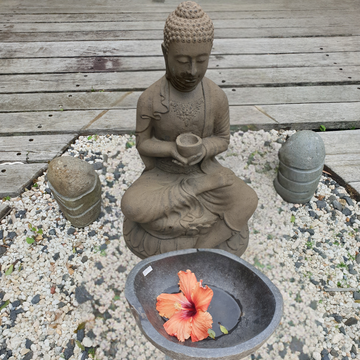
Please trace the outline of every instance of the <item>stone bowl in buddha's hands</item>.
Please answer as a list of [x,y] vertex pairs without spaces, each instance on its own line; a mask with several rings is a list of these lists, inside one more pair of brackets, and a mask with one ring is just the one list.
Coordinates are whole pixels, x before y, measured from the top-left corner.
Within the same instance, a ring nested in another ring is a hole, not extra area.
[[176,139],[176,145],[178,153],[182,156],[186,158],[196,155],[200,153],[202,149],[202,139],[198,136],[194,134],[190,133],[184,133],[179,135]]

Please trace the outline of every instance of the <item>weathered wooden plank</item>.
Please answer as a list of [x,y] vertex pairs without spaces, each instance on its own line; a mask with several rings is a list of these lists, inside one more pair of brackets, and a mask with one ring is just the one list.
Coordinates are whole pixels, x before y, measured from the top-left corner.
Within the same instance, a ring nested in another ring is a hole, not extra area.
[[[130,30],[164,30],[164,20],[160,21],[129,21],[125,22],[119,21],[87,22],[71,22],[23,23],[5,23],[0,28],[2,32],[28,32],[32,33],[39,32],[61,32],[84,31],[107,31]],[[296,27],[296,28],[317,26],[318,27],[324,26],[325,27],[334,26],[338,27],[344,25],[344,19],[339,17],[332,18],[324,17],[318,18],[299,18],[295,21],[291,18],[252,19],[237,19],[213,20],[215,29],[248,28],[289,28]],[[354,14],[346,16],[346,25],[358,25],[358,16]]]
[[326,155],[325,161],[326,169],[332,173],[334,177],[341,185],[345,186],[350,193],[354,196],[357,201],[360,201],[360,146],[359,148],[360,140],[360,129],[358,130],[335,131],[329,132],[323,132],[319,133],[323,140],[325,145]]
[[[4,114],[0,114],[0,121],[3,125],[0,129],[0,136],[8,136],[8,142],[10,142],[14,134],[12,129],[16,128],[16,134],[21,134],[29,136],[35,134],[59,134],[72,133],[75,137],[75,133],[82,134],[90,134],[123,133],[135,131],[136,109],[125,110],[83,111],[56,112],[51,114],[43,113],[20,113]],[[252,106],[231,106],[230,110],[231,126],[234,128],[242,126],[248,126],[252,128],[276,127],[276,122]],[[8,153],[8,157],[5,161],[26,161],[27,152],[23,151]],[[0,162],[7,155],[0,152]]]
[[293,129],[303,129],[307,127],[313,129],[319,129],[320,125],[325,125],[326,128],[331,129],[348,129],[353,127],[360,128],[360,102],[356,102],[348,103],[327,103],[279,105],[269,105],[265,106],[261,105],[257,106],[258,109],[272,118],[276,119],[276,121],[284,127],[290,127]]
[[[161,48],[158,40],[140,40],[136,41],[106,41],[102,42],[92,41],[66,42],[39,42],[23,43],[19,42],[13,43],[3,43],[0,49],[0,58],[55,57],[95,56],[152,56],[161,55]],[[343,37],[338,37],[295,38],[266,38],[244,39],[215,39],[212,51],[213,55],[230,54],[266,54],[319,52],[356,51],[360,48],[360,37]]]
[[[130,12],[90,13],[81,13],[69,14],[65,13],[53,14],[0,14],[0,23],[22,23],[75,22],[92,22],[115,21],[146,21],[150,18],[154,21],[165,21],[170,12],[162,11],[158,9],[156,11],[150,12]],[[206,11],[212,20],[225,19],[250,19],[273,18],[279,19],[282,18],[320,18],[324,17],[329,18],[344,18],[356,16],[353,10],[327,10],[329,9],[315,10],[310,8],[305,10],[293,11],[284,9],[280,9],[276,11],[218,11],[214,12],[210,11]]]
[[356,182],[360,180],[360,166],[344,165],[333,165],[332,163],[328,163],[325,161],[326,166],[333,172],[342,178],[345,183],[347,183]]
[[40,93],[30,94],[4,95],[0,95],[0,101],[1,105],[0,112],[9,111],[52,111],[75,110],[87,110],[96,109],[106,110],[112,108],[135,108],[137,100],[141,92],[75,92],[71,93]]
[[[358,145],[358,148],[354,149],[349,149],[347,153],[329,154],[327,154],[326,159],[326,164],[329,166],[345,166],[356,167],[360,167],[360,149]],[[351,135],[349,135],[350,139]],[[336,144],[335,142],[334,147]],[[332,152],[334,152],[333,149]],[[360,176],[359,179],[360,181]]]
[[[111,110],[105,113],[88,127],[84,128],[79,132],[82,134],[89,134],[126,133],[135,131],[136,109],[132,109],[130,110],[124,110],[120,111],[116,110]],[[240,128],[244,126],[255,130],[263,128],[270,129],[276,127],[276,122],[263,114],[254,107],[250,106],[231,106],[230,111],[231,127],[235,129]]]
[[26,163],[27,161],[27,152],[16,151],[16,152],[10,152],[1,151],[0,149],[0,164],[6,163],[9,162],[19,162]]
[[[85,73],[22,75],[3,75],[1,78],[0,93],[37,92],[60,91],[71,91],[78,90],[87,91],[141,89],[145,89],[160,78],[163,74],[163,71],[154,71],[150,72]],[[331,85],[353,83],[357,84],[360,80],[360,66],[348,66],[344,67],[329,67],[287,68],[245,69],[223,69],[219,70],[209,69],[206,76],[220,86],[225,87],[260,86],[302,85],[331,84]]]
[[[39,111],[84,110],[106,110],[112,108],[124,109],[125,108],[135,108],[136,104],[135,98],[139,96],[140,92],[117,92],[96,92],[48,93],[20,94],[15,95],[11,94],[0,94],[0,101],[1,105],[0,112]],[[234,90],[226,88],[224,90],[228,97],[230,105],[256,105],[293,104],[318,103],[333,103],[356,102],[360,102],[360,92],[357,85],[346,85],[342,86],[305,86],[299,87],[295,86],[277,87],[242,87]]]
[[[135,107],[131,109],[91,110],[74,111],[30,112],[0,113],[0,136],[26,135],[80,133],[91,133],[95,134],[106,133],[122,133],[134,130],[135,122]],[[253,124],[261,128],[279,128],[304,129],[319,129],[319,125],[325,125],[327,129],[336,129],[356,127],[360,129],[360,102],[354,103],[298,104],[259,106],[230,106],[230,120],[232,126]],[[82,130],[96,118],[99,119],[90,127],[86,130]]]
[[[42,112],[34,112],[0,113],[0,121],[1,125],[0,130],[0,136],[38,135],[51,134],[74,134],[79,133],[82,127],[84,127],[88,124],[102,112],[101,110],[87,110],[83,111],[64,111]],[[122,110],[116,110],[120,116]]]
[[[105,72],[111,72],[151,70],[165,70],[165,65],[161,55],[157,56],[141,57],[87,57],[65,58],[43,58],[39,59],[35,58],[17,59],[0,59],[0,74],[37,73]],[[240,69],[263,68],[304,67],[328,67],[349,66],[360,65],[360,52],[333,52],[329,53],[313,53],[291,54],[237,55],[210,55],[209,69],[236,68]]]
[[[0,114],[0,122],[2,125],[0,129],[0,136],[8,136],[19,135],[80,133],[85,134],[124,133],[135,130],[136,109],[124,109],[122,110],[90,110],[76,111],[54,112],[50,113],[44,112],[16,113]],[[245,125],[250,126],[254,125],[261,127],[271,125],[271,128],[276,127],[276,122],[253,107],[243,106],[230,106],[230,112],[231,126],[233,127]],[[14,135],[14,129],[16,129],[16,133]],[[22,153],[17,157],[21,157]]]
[[[91,41],[95,40],[99,41],[120,40],[152,40],[156,39],[163,40],[163,30],[133,30],[129,31],[125,30],[115,31],[89,31],[63,32],[59,33],[53,32],[0,32],[0,41],[7,42],[53,42],[76,41]],[[230,38],[269,38],[304,37],[337,36],[356,36],[360,35],[360,30],[355,24],[351,26],[313,27],[268,28],[249,28],[227,29],[215,28],[215,39]]]
[[60,134],[58,135],[33,135],[0,137],[0,159],[3,162],[14,162],[19,160],[24,154],[26,155],[25,162],[30,163],[39,162],[43,163],[51,160],[55,157],[60,155],[66,148],[77,136],[76,134]]
[[[325,132],[320,134],[324,142],[327,156],[332,155],[330,156],[341,154],[356,154],[360,153],[360,146],[359,148],[360,140],[360,130],[349,130],[345,131]],[[360,181],[360,175],[358,179]]]
[[23,190],[26,187],[32,183],[32,180],[36,178],[42,174],[47,167],[48,163],[39,163],[35,164],[25,164],[3,165],[0,164],[0,198],[8,196],[14,197],[19,195]]
[[[2,0],[2,4],[1,13],[14,13],[14,9],[18,13],[28,14],[67,13],[112,13],[128,11],[163,11],[170,12],[174,10],[178,4],[178,0],[172,1],[166,1],[166,3],[144,1],[128,2],[108,0],[100,2],[88,0],[85,7],[81,2],[62,1],[61,4],[55,1],[46,0],[33,2],[27,2],[25,3],[20,0]],[[320,0],[310,3],[306,0],[292,1],[274,0],[270,2],[262,2],[246,1],[236,2],[230,1],[206,3],[203,6],[204,11],[251,11],[286,10],[307,10],[310,8],[314,10],[318,9],[331,10],[349,10],[349,8],[357,9],[358,5],[355,1],[350,1]]]

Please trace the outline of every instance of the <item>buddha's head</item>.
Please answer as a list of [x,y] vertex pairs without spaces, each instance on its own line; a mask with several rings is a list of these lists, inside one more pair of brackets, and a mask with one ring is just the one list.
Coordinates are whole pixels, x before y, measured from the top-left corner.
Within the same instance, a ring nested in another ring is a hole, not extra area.
[[162,47],[166,65],[166,76],[177,90],[187,92],[194,90],[205,75],[207,68],[214,37],[214,27],[212,22],[208,15],[203,11],[199,5],[191,1],[187,1],[180,4],[175,11],[168,16],[164,29],[164,40]]

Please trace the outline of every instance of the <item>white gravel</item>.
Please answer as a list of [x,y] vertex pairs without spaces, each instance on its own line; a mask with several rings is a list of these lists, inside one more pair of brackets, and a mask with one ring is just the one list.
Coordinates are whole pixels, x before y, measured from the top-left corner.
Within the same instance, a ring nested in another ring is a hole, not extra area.
[[[48,189],[44,176],[40,176],[35,185],[18,197],[3,201],[14,209],[0,223],[0,241],[5,247],[1,247],[0,308],[0,359],[84,359],[88,358],[133,360],[162,359],[163,355],[141,335],[128,308],[123,292],[127,275],[139,259],[126,248],[122,235],[123,216],[120,209],[120,201],[124,192],[141,173],[143,166],[130,135],[118,136],[104,136],[80,137],[64,155],[80,157],[96,164],[103,188],[103,216],[85,229],[74,229],[63,216]],[[249,183],[258,194],[259,205],[249,224],[251,231],[250,244],[243,258],[263,271],[279,287],[284,299],[284,314],[281,324],[268,342],[247,359],[313,359],[318,360],[360,358],[360,303],[355,300],[360,293],[346,292],[325,292],[324,288],[355,288],[359,290],[360,257],[359,204],[348,198],[346,191],[332,180],[323,175],[315,196],[307,205],[286,204],[275,191],[273,185],[278,163],[277,152],[290,131],[250,132],[232,134],[229,150],[219,156],[219,161]],[[12,274],[4,275],[15,261]],[[85,322],[85,328],[74,333],[78,326]],[[35,238],[35,243],[27,244],[29,238]]]

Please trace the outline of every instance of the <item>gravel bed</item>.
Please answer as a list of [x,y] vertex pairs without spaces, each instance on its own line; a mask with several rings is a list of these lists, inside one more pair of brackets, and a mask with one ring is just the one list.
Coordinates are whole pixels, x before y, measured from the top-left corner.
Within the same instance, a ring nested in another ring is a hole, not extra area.
[[[139,259],[126,248],[122,234],[123,216],[119,207],[123,193],[142,172],[143,166],[134,145],[134,139],[131,135],[80,137],[63,156],[75,156],[93,164],[100,177],[103,187],[101,216],[96,222],[82,229],[75,229],[63,216],[51,194],[44,176],[39,177],[32,187],[16,198],[2,200],[13,209],[0,223],[0,359],[22,360],[39,359],[116,359],[127,360],[164,359],[163,355],[146,340],[136,326],[125,299],[123,291],[127,275]],[[251,233],[249,246],[243,258],[263,271],[281,291],[284,299],[284,314],[281,324],[267,343],[246,359],[312,359],[316,360],[360,358],[360,280],[360,207],[344,189],[324,173],[314,197],[309,203],[302,205],[285,203],[275,191],[273,185],[278,163],[277,153],[283,141],[295,131],[234,132],[228,151],[218,156],[219,161],[252,186],[259,196],[259,205],[249,223]]]

